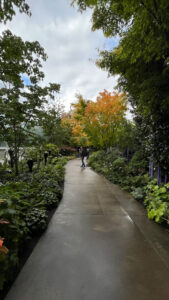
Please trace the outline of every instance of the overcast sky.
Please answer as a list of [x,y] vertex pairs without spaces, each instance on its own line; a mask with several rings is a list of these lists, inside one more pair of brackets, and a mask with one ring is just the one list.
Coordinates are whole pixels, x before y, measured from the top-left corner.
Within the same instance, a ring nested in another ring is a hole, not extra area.
[[45,78],[44,83],[55,82],[61,84],[61,89],[59,97],[62,100],[66,110],[68,110],[71,103],[75,101],[75,94],[80,93],[85,97],[83,98],[93,100],[97,98],[98,93],[106,89],[112,92],[116,83],[116,78],[108,78],[107,73],[99,69],[94,63],[98,55],[97,49],[110,49],[117,45],[117,39],[106,39],[103,35],[101,31],[91,32],[91,10],[81,14],[77,11],[77,7],[70,7],[71,0],[27,0],[26,2],[30,5],[32,16],[29,17],[24,14],[18,14],[14,17],[12,22],[7,23],[7,26],[3,26],[3,29],[8,28],[15,34],[21,36],[24,40],[33,41],[38,40],[45,50],[48,56],[48,60],[45,62],[43,70],[45,74]]

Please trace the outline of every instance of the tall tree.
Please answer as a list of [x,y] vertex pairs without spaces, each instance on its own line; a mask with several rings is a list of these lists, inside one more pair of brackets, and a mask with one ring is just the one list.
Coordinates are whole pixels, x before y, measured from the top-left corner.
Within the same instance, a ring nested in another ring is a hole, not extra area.
[[169,9],[169,2],[166,0],[110,0],[75,0],[72,2],[78,4],[80,10],[84,10],[88,7],[93,9],[92,21],[93,23],[92,30],[102,29],[105,35],[109,37],[119,35],[120,39],[119,45],[115,50],[99,52],[101,57],[97,64],[102,68],[108,70],[110,75],[120,74],[119,83],[119,87],[128,94],[128,98],[132,104],[136,117],[136,122],[141,129],[143,143],[148,151],[148,155],[153,154],[156,164],[160,165],[169,172],[169,161],[167,153],[169,150],[169,143],[167,137],[169,134],[169,113],[168,109],[169,105]]
[[106,148],[113,146],[117,141],[118,133],[120,129],[124,119],[126,110],[126,95],[124,94],[111,93],[105,90],[101,93],[100,93],[98,97],[96,102],[89,103],[86,109],[85,116],[85,129],[84,129],[88,136],[92,144],[97,147]]
[[[6,142],[8,142],[9,146],[13,148],[14,154],[15,172],[18,173],[18,159],[20,146],[23,145],[27,136],[32,133],[32,127],[38,124],[38,116],[47,100],[47,97],[54,98],[56,92],[58,92],[60,87],[58,84],[49,84],[49,86],[42,88],[38,83],[44,78],[44,74],[41,70],[41,61],[46,59],[47,57],[43,49],[38,42],[23,42],[21,38],[13,35],[9,30],[5,31],[0,39],[0,64],[1,68],[0,75],[0,119],[1,135]],[[24,77],[30,84],[26,84]]]
[[70,127],[64,126],[63,127],[62,120],[64,113],[64,111],[63,106],[59,103],[55,102],[54,104],[43,111],[41,121],[41,125],[43,129],[43,131],[47,141],[56,145],[59,146],[69,145],[72,134],[72,131]]

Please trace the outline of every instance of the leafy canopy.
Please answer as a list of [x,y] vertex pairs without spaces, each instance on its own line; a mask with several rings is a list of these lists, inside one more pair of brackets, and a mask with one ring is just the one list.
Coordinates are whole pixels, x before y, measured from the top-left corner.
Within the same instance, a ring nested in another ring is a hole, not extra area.
[[140,131],[140,137],[147,151],[147,155],[153,155],[156,162],[161,164],[164,169],[169,169],[169,161],[167,153],[169,150],[169,142],[166,138],[169,134],[169,126],[168,122],[169,116],[168,110],[169,100],[169,87],[168,83],[169,73],[169,2],[166,0],[124,0],[74,0],[73,3],[78,5],[80,10],[82,11],[89,7],[93,10],[92,19],[92,30],[100,29],[104,32],[105,36],[110,37],[120,35],[120,41],[118,47],[109,51],[100,51],[100,59],[96,62],[100,67],[108,71],[110,75],[114,75],[119,74],[119,88],[127,93],[130,102],[136,117],[136,123]]
[[8,20],[11,21],[13,17],[16,13],[16,9],[18,8],[20,13],[25,13],[30,16],[31,14],[29,6],[26,2],[25,0],[4,0],[0,1],[0,22],[2,22],[6,23]]
[[108,147],[113,146],[117,139],[118,132],[123,122],[126,110],[126,95],[124,94],[111,93],[105,90],[101,92],[97,98],[97,102],[90,102],[86,108],[85,117],[85,131],[89,137],[89,138],[93,145],[98,146],[104,148]]
[[[60,86],[59,84],[51,83],[47,87],[42,87],[38,84],[44,79],[44,74],[41,70],[43,60],[46,60],[47,57],[44,50],[38,42],[24,42],[21,38],[14,35],[7,29],[0,38],[0,63],[1,67],[0,78],[0,128],[1,140],[7,142],[9,146],[13,148],[15,152],[14,156],[15,160],[16,173],[18,173],[17,164],[19,147],[25,145],[28,136],[34,136],[31,129],[36,125],[38,125],[40,113],[44,108],[44,104],[47,103],[49,97],[54,100],[55,95],[59,90]],[[24,81],[25,76],[29,84]]]

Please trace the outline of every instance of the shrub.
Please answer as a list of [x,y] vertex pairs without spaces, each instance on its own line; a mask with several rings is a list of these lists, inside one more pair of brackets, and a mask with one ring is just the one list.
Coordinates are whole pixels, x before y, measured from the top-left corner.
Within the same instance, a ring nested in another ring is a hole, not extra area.
[[[64,166],[68,159],[62,157],[57,159],[56,165],[48,165],[36,172],[23,174],[15,178],[11,173],[9,179],[14,182],[5,182],[6,177],[0,185],[0,219],[8,221],[10,223],[6,225],[0,221],[0,233],[3,238],[5,238],[4,242],[5,246],[9,249],[9,253],[6,255],[0,251],[0,263],[1,267],[0,274],[0,291],[3,287],[4,282],[12,279],[17,267],[19,259],[18,254],[24,242],[34,235],[42,232],[47,226],[47,209],[50,209],[57,205],[62,196],[63,191],[64,171],[65,171]],[[36,150],[34,154],[36,159]]]
[[19,243],[20,239],[23,235],[23,233],[22,229],[25,225],[23,221],[19,218],[19,213],[16,209],[15,205],[12,203],[12,199],[9,197],[6,199],[1,199],[0,204],[0,219],[8,221],[8,224],[0,223],[0,230],[1,234],[5,239],[5,246],[9,249],[9,253],[7,254],[0,252],[0,290],[2,289],[3,285],[6,280],[11,280],[18,264],[18,259]]
[[147,185],[147,184],[149,180],[149,178],[148,174],[146,174],[144,175],[133,176],[129,175],[125,176],[122,181],[122,186],[126,191],[131,192],[138,188],[142,188]]
[[105,155],[106,162],[107,161],[111,163],[117,159],[118,158],[122,156],[121,152],[116,148],[113,148],[110,152],[109,154]]
[[162,186],[158,186],[155,179],[153,181],[149,183],[145,190],[146,190],[146,197],[144,203],[146,207],[148,214],[149,219],[154,219],[157,223],[161,223],[165,221],[169,224],[169,183],[166,184]]
[[36,162],[41,158],[39,157],[43,154],[41,154],[41,150],[39,146],[39,148],[37,147],[31,147],[27,149],[26,150],[24,156],[24,162],[26,163],[27,160],[31,158],[31,160],[32,158],[34,162]]
[[41,192],[40,195],[42,198],[44,202],[47,209],[51,209],[57,206],[59,202],[59,199],[57,198],[57,194],[52,191],[48,190],[43,189],[45,190]]
[[138,151],[136,152],[135,152],[130,161],[129,166],[129,173],[134,176],[138,175],[142,175],[146,173],[148,169],[148,161],[143,152],[142,151]]
[[135,187],[131,193],[134,198],[139,201],[143,201],[144,197],[145,197],[145,193],[144,189],[140,187],[136,187],[136,189]]
[[40,233],[42,231],[46,229],[47,225],[47,215],[46,210],[42,209],[40,210],[36,208],[32,208],[27,214],[25,218],[25,220],[26,224],[29,229],[31,233]]
[[127,169],[126,160],[123,158],[120,157],[118,158],[112,162],[111,166],[109,167],[109,171],[108,178],[111,182],[116,183],[122,184],[123,180],[124,177],[127,176]]
[[75,156],[76,152],[77,154],[77,149],[74,148],[69,146],[67,146],[60,148],[60,151],[59,151],[61,155],[66,156]]
[[125,158],[122,158],[120,157],[116,159],[112,164],[112,168],[114,172],[117,172],[117,174],[123,176],[127,174],[127,167]]
[[92,154],[89,158],[88,165],[91,165],[92,166],[93,161],[94,163],[98,162],[101,163],[99,162],[104,161],[105,157],[105,151],[101,150],[100,151],[94,152]]
[[58,147],[54,144],[47,144],[44,146],[44,150],[48,151],[51,156],[54,157],[58,157],[59,153],[59,151]]

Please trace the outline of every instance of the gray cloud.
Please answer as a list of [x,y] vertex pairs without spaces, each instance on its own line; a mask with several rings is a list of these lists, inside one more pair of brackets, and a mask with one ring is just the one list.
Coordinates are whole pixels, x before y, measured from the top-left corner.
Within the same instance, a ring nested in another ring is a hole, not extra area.
[[[108,40],[104,37],[101,31],[95,32],[91,32],[91,12],[88,11],[83,14],[77,13],[77,9],[70,6],[71,0],[28,0],[32,13],[32,17],[30,18],[24,15],[18,14],[7,26],[13,33],[19,35],[25,40],[29,40],[31,41],[38,40],[45,49],[49,59],[43,65],[43,70],[46,76],[44,81],[45,85],[49,82],[56,82],[61,83],[61,90],[60,97],[63,101],[64,104],[67,110],[71,102],[73,102],[75,98],[75,93],[80,92],[86,99],[96,99],[98,93],[104,89],[112,91],[117,82],[117,78],[108,78],[107,73],[97,68],[93,62],[97,57],[97,49],[112,45],[112,47],[117,44],[117,39]],[[3,26],[3,30],[7,27]]]

